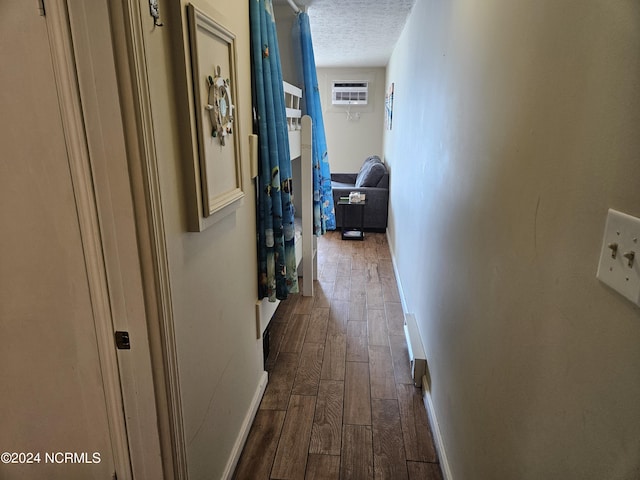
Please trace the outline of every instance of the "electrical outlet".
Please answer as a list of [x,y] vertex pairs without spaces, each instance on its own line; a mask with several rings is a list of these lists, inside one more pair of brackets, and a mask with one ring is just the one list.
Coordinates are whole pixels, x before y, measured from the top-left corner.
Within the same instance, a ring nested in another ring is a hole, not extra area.
[[609,209],[606,223],[597,275],[598,279],[634,303],[640,306],[640,219],[614,210]]

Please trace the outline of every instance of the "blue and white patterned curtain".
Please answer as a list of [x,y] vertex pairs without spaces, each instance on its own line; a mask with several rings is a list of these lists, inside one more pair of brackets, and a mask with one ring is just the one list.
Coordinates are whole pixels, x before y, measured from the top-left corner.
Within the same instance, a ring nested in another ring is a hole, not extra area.
[[293,31],[294,51],[298,57],[297,62],[298,66],[301,71],[300,80],[303,87],[303,112],[311,117],[313,125],[312,134],[313,168],[313,182],[314,232],[317,236],[324,234],[326,230],[334,230],[336,226],[330,174],[330,170],[318,82],[308,14],[301,11],[297,16],[297,20]]
[[250,0],[250,12],[253,103],[256,115],[256,125],[254,129],[259,138],[259,169],[257,195],[257,214],[259,277],[259,298],[268,297],[270,301],[287,298],[288,293],[298,293],[298,283],[295,256],[294,233],[294,209],[291,199],[291,170],[281,65],[271,0]]

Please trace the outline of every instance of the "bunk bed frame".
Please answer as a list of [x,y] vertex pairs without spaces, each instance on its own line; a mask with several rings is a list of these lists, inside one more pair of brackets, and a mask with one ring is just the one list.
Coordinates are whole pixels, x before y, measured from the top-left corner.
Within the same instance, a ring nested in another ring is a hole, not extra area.
[[[298,276],[302,278],[302,296],[314,296],[314,280],[318,279],[317,264],[317,238],[313,232],[313,182],[312,151],[312,122],[309,116],[302,116],[300,106],[302,95],[302,90],[286,82],[283,82],[289,143],[290,159],[292,163],[292,171],[294,190],[293,202],[296,209],[296,224],[295,247]],[[256,315],[257,339],[261,338],[264,331],[267,327],[280,301],[270,302],[265,298],[256,303]]]
[[298,268],[298,273],[303,279],[302,296],[313,296],[313,280],[317,280],[317,240],[313,232],[313,205],[312,148],[312,126],[310,117],[301,115],[300,103],[302,95],[302,90],[283,81],[289,142],[294,190],[293,202],[296,209],[296,261]]

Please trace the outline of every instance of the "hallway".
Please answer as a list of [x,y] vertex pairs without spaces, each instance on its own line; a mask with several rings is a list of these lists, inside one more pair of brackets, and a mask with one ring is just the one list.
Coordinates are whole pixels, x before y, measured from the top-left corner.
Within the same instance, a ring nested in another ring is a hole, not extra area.
[[420,391],[412,385],[403,328],[403,314],[386,237],[379,233],[369,233],[363,242],[341,240],[339,232],[329,232],[318,240],[318,280],[315,297],[306,297],[296,294],[281,303],[271,323],[270,352],[266,367],[269,373],[269,382],[235,473],[234,479],[339,479],[442,480],[441,473]]

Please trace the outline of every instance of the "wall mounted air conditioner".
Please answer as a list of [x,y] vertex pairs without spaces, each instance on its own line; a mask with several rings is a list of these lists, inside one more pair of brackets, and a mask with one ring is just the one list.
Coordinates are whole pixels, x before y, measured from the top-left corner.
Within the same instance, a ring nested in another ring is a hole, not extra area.
[[332,105],[367,105],[368,101],[368,81],[332,81]]

